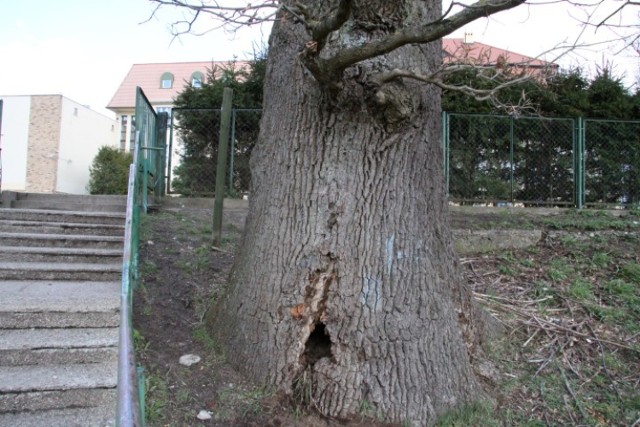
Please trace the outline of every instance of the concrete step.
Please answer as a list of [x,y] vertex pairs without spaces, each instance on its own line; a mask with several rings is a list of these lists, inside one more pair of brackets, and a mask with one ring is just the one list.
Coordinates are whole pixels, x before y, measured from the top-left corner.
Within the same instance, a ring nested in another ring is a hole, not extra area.
[[33,201],[38,200],[55,201],[73,203],[79,203],[84,202],[88,204],[115,204],[126,203],[126,195],[99,195],[77,194],[53,193],[47,193],[15,192],[12,198],[18,201]]
[[[0,393],[14,393],[44,391],[61,391],[75,389],[115,388],[117,381],[117,363],[97,363],[91,364],[51,365],[0,366]],[[81,403],[76,406],[83,406]]]
[[75,223],[50,222],[34,221],[8,220],[0,220],[0,232],[21,233],[54,234],[68,234],[91,235],[105,235],[120,236],[124,235],[124,225]]
[[31,281],[0,281],[0,293],[2,300],[0,307],[0,328],[51,328],[74,327],[114,327],[119,325],[119,314],[121,281],[97,282],[83,281],[79,282]]
[[[107,361],[115,362],[118,342],[118,328],[85,328],[63,329],[10,329],[0,330],[0,365],[5,366],[32,365],[59,365],[72,364],[103,363]],[[68,357],[64,357],[64,351],[68,351]]]
[[0,414],[0,427],[115,427],[115,402],[112,404],[89,408],[73,408],[61,410],[54,410]]
[[85,348],[63,349],[14,350],[0,350],[0,364],[4,366],[38,365],[55,364],[53,365],[72,364],[101,363],[111,362],[116,363],[117,359],[118,351],[117,347],[104,347],[102,348]]
[[[96,407],[113,405],[117,397],[115,389],[80,389],[78,390],[72,390],[53,392],[36,392],[16,394],[6,394],[0,395],[0,413],[5,412],[38,411],[42,411],[61,408],[66,406],[66,402],[76,402],[83,401],[86,407]],[[111,417],[115,416],[115,407],[110,415]],[[84,424],[88,426],[91,424]]]
[[0,262],[31,262],[54,263],[100,263],[113,264],[122,262],[123,251],[120,249],[102,249],[80,248],[15,247],[9,246],[0,246]]
[[110,347],[118,346],[118,328],[57,328],[55,329],[22,329],[0,330],[0,350],[27,350],[50,349],[97,348]]
[[97,264],[85,263],[59,263],[55,264],[43,263],[17,262],[0,262],[0,280],[51,280],[64,281],[68,280],[75,281],[116,281],[121,279],[122,269],[122,264],[105,264],[101,263]]
[[75,211],[96,212],[126,212],[126,204],[88,204],[84,202],[72,203],[61,201],[33,200],[19,200],[11,202],[11,208],[18,209],[40,209],[66,211],[69,210]]
[[0,243],[4,246],[26,246],[49,247],[86,248],[122,249],[124,245],[124,236],[101,236],[56,234],[44,235],[32,233],[12,233],[0,232]]
[[43,328],[60,327],[96,327],[119,326],[119,313],[115,312],[93,312],[89,313],[73,312],[38,312],[32,313],[0,312],[0,327],[21,329],[33,327]]
[[29,209],[18,209],[0,208],[0,220],[32,221],[61,223],[75,223],[102,224],[123,225],[125,221],[125,213],[117,213],[89,212],[66,210],[68,211]]

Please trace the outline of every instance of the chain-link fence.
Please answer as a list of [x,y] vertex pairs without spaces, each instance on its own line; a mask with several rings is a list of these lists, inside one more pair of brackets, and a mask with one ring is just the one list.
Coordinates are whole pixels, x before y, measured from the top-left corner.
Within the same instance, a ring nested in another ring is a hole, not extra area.
[[[625,206],[640,203],[640,121],[585,120],[581,118],[541,118],[443,113],[443,130],[444,164],[450,200],[456,203],[535,206]],[[170,192],[188,196],[210,196],[214,193],[221,113],[219,109],[173,109],[171,124]],[[230,152],[227,167],[227,196],[240,197],[250,192],[249,157],[257,140],[262,109],[235,109],[232,113]]]
[[[171,153],[169,168],[170,192],[193,197],[213,196],[215,186],[221,119],[221,111],[217,109],[173,109],[172,114],[170,139]],[[248,193],[250,184],[249,156],[257,140],[261,110],[235,109],[232,113],[232,120],[230,136],[231,149],[227,164],[227,196],[238,197]]]
[[614,205],[623,206],[639,203],[640,121],[636,122],[549,118],[516,118],[507,116],[451,114],[444,113],[443,118],[443,140],[447,185],[451,201],[464,204],[482,204],[537,206],[573,206]]
[[640,121],[584,120],[584,164],[585,202],[587,206],[597,206],[613,204],[620,205],[633,205],[637,206],[640,202]]

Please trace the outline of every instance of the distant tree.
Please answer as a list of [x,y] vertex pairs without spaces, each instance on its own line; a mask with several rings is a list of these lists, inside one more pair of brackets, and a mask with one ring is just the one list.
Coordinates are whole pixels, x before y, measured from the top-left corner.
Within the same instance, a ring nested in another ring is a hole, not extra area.
[[90,167],[90,180],[87,189],[90,194],[109,194],[118,195],[127,194],[128,187],[129,167],[133,160],[132,154],[107,146],[102,146],[99,150]]
[[[174,121],[178,136],[182,142],[181,162],[174,170],[173,189],[182,194],[193,195],[211,193],[214,187],[219,139],[220,117],[223,89],[228,86],[234,90],[233,108],[251,109],[262,108],[262,90],[265,66],[264,54],[259,54],[254,60],[249,62],[248,67],[244,67],[235,62],[209,70],[206,81],[199,88],[188,84],[175,100]],[[250,154],[256,141],[259,127],[259,114],[244,115],[242,125],[235,126],[233,192],[247,191],[249,187],[250,175],[248,163]]]
[[624,85],[622,78],[614,76],[610,66],[599,70],[596,76],[590,83],[587,89],[588,107],[585,115],[589,118],[602,120],[586,122],[586,203],[631,203],[636,204],[640,202],[640,127],[639,123],[620,122],[619,120],[637,119],[637,94],[633,96]]

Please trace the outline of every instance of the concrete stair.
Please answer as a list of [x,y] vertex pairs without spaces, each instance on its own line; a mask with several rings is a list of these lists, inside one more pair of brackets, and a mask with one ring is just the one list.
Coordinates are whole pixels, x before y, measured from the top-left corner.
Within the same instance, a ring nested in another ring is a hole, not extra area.
[[4,192],[0,209],[0,345],[0,427],[71,427],[75,426],[92,427],[114,426],[116,410],[117,355],[125,205],[120,203],[122,197],[52,195],[12,193],[6,199]]
[[26,209],[37,209],[71,211],[118,212],[124,212],[126,209],[126,196],[121,196],[104,195],[96,196],[90,196],[89,202],[86,195],[55,194],[33,193],[14,192],[8,193],[3,198],[3,203],[9,203],[9,208]]

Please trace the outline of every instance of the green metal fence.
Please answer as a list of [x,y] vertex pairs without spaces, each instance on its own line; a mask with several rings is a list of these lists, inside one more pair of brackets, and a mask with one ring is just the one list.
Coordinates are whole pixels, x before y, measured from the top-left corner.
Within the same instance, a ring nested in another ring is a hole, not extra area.
[[588,120],[584,120],[583,130],[584,198],[586,206],[619,205],[632,205],[637,206],[640,202],[640,121]]
[[[577,118],[517,117],[512,116],[446,113],[442,115],[443,159],[448,192],[451,201],[464,204],[492,204],[496,205],[602,207],[637,205],[640,201],[640,121],[620,121]],[[170,184],[169,192],[189,196],[213,196],[220,122],[220,109],[173,109],[170,130],[171,156],[167,173]],[[235,109],[233,113],[228,169],[227,196],[238,196],[248,192],[250,188],[249,158],[258,136],[261,110]]]
[[165,194],[166,134],[168,117],[167,113],[156,113],[150,102],[143,93],[142,89],[138,87],[136,91],[136,145],[134,157],[134,162],[138,167],[141,174],[140,193],[143,209],[147,212],[150,195],[154,204],[159,203],[159,198]]
[[616,121],[563,118],[521,117],[443,113],[443,144],[446,184],[451,201],[464,204],[482,203],[499,205],[601,207],[637,205],[639,201],[640,169],[640,121]]
[[133,162],[130,167],[125,228],[125,244],[123,260],[120,314],[118,368],[117,415],[116,422],[118,427],[139,427],[145,425],[144,402],[145,391],[142,370],[136,366],[133,339],[132,314],[133,291],[138,285],[138,259],[140,211],[146,212],[149,206],[149,197],[158,204],[165,191],[165,148],[167,121],[167,113],[157,114],[140,88],[137,88],[136,101],[136,115],[137,119],[135,148]]
[[[169,192],[188,196],[213,196],[215,184],[217,156],[220,134],[220,126],[221,114],[219,109],[189,109],[177,108],[172,111],[170,131],[170,150],[172,154],[169,161],[168,173],[170,185]],[[248,192],[250,187],[249,157],[257,139],[262,111],[253,109],[233,109],[232,114],[232,124],[230,136],[230,153],[227,166],[229,173],[226,187],[228,192],[227,196],[238,197]]]

